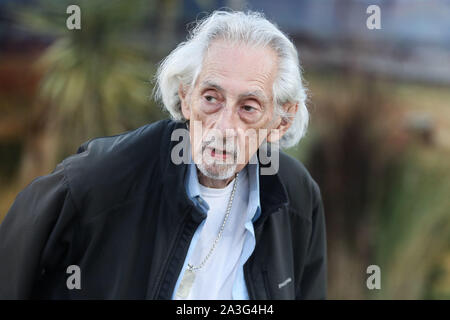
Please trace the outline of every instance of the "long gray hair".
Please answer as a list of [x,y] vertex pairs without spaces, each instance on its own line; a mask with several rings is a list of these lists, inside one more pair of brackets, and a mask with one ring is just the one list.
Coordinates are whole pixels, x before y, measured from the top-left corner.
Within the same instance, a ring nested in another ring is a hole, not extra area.
[[[266,19],[262,13],[250,11],[246,12],[234,11],[214,11],[213,13],[201,20],[195,22],[194,26],[190,32],[187,41],[180,43],[160,64],[155,77],[156,85],[153,94],[156,99],[161,101],[174,119],[179,120],[185,120],[181,110],[181,105],[178,90],[180,83],[185,87],[193,86],[200,73],[204,54],[213,40],[222,39],[233,42],[238,42],[256,46],[269,46],[277,53],[279,62],[278,73],[273,85],[273,101],[277,114],[286,120],[292,122],[290,127],[280,141],[280,147],[286,148],[296,145],[305,134],[308,125],[309,115],[306,106],[306,89],[303,84],[297,51],[294,45],[283,32],[279,30],[277,26]],[[298,110],[294,117],[290,117],[288,113],[283,110],[282,105],[288,102],[298,104]]]

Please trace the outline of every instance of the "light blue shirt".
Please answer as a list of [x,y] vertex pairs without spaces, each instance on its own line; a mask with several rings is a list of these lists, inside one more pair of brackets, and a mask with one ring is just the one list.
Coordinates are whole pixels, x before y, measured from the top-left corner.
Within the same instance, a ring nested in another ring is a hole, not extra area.
[[[257,160],[255,164],[247,164],[249,184],[249,201],[247,209],[245,224],[246,234],[241,255],[239,261],[239,265],[235,281],[233,285],[232,296],[232,300],[248,300],[249,297],[244,277],[244,272],[243,267],[246,262],[253,252],[256,244],[254,229],[253,224],[259,217],[261,213],[259,194],[259,165]],[[206,201],[201,197],[196,167],[192,161],[188,166],[188,170],[185,181],[186,190],[189,197],[197,208],[206,215],[209,211],[209,207]],[[199,226],[194,234],[181,272],[176,283],[172,298],[174,299],[181,280],[187,267],[188,262],[197,242],[201,232],[205,223],[206,218]],[[220,254],[219,250],[214,254]]]

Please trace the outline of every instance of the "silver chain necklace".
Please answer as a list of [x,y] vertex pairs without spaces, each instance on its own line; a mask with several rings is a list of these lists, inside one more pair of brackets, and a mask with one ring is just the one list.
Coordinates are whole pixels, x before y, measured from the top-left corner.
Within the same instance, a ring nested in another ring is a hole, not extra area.
[[187,298],[189,294],[195,279],[195,272],[203,267],[210,257],[215,249],[217,244],[221,237],[223,232],[231,210],[235,192],[237,184],[237,181],[239,173],[237,173],[233,184],[233,188],[230,197],[224,219],[218,234],[214,241],[212,246],[208,253],[201,263],[197,266],[193,266],[192,264],[188,264],[187,268],[181,281],[179,287],[177,291],[177,296],[183,299]]

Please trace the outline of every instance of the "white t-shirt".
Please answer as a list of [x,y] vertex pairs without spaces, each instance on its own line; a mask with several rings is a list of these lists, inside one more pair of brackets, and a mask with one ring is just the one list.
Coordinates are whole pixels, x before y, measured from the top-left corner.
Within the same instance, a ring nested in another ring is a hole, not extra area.
[[[239,173],[232,207],[222,235],[216,246],[215,250],[201,269],[195,271],[195,279],[187,299],[189,300],[204,299],[232,299],[232,291],[235,280],[244,243],[246,234],[245,222],[249,198],[249,185],[247,167]],[[230,197],[233,187],[234,179],[224,189],[208,188],[199,184],[201,196],[208,204],[210,208],[208,212],[198,242],[188,262],[196,267],[199,266],[209,252],[217,236],[222,225]]]

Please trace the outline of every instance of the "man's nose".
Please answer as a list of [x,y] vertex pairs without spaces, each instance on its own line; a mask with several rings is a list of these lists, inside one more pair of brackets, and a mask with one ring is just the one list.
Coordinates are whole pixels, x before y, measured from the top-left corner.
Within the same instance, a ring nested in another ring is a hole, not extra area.
[[220,131],[223,135],[224,138],[228,137],[232,137],[236,136],[236,128],[237,123],[233,109],[231,105],[227,105],[224,109],[223,107],[221,114],[217,120],[215,128]]

